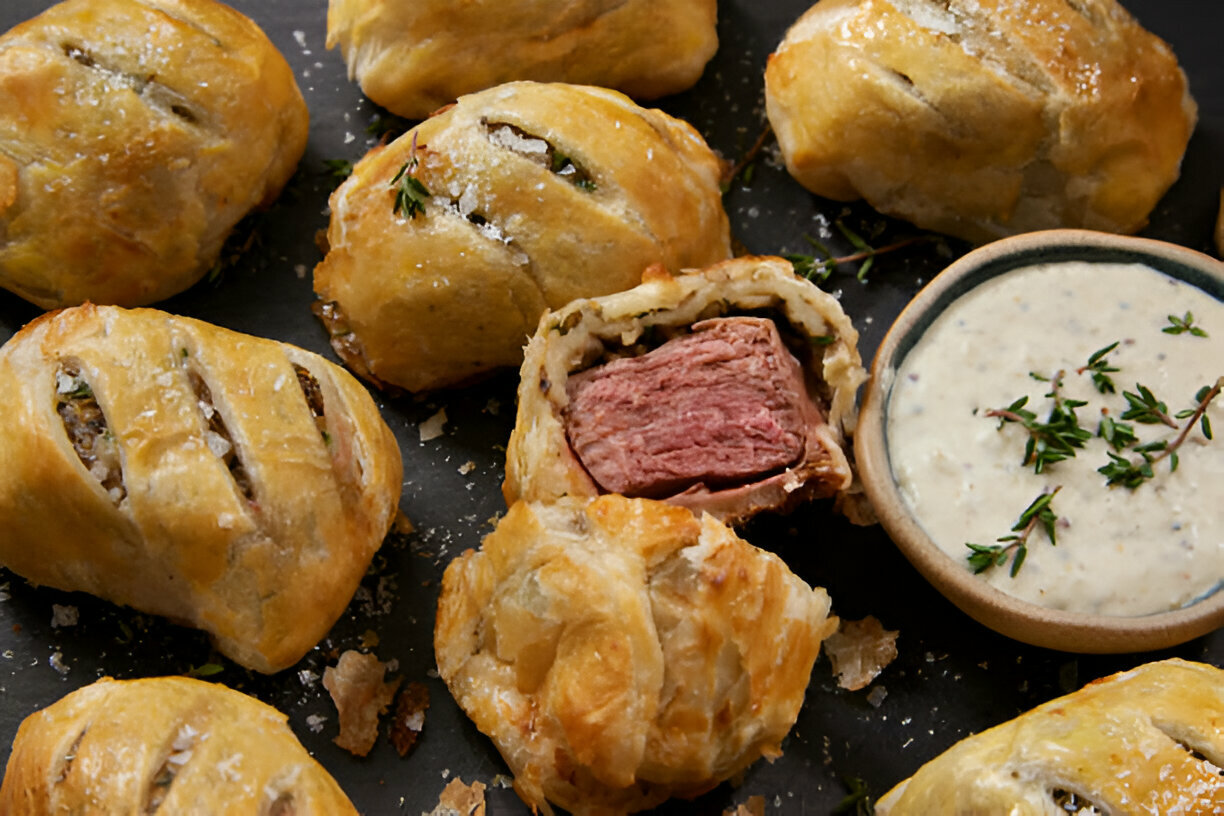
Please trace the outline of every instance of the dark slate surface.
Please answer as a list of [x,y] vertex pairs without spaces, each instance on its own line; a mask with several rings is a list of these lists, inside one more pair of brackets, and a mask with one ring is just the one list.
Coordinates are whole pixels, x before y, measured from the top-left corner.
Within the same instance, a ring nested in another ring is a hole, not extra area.
[[[432,625],[439,578],[450,557],[478,544],[503,506],[499,491],[505,443],[513,422],[515,372],[510,372],[473,389],[421,399],[375,397],[401,444],[406,469],[402,508],[417,527],[411,536],[389,539],[357,596],[328,639],[293,669],[272,677],[255,676],[226,661],[213,679],[243,689],[287,712],[293,729],[366,814],[416,814],[432,809],[449,778],[492,782],[507,770],[490,742],[464,718],[433,670]],[[718,813],[755,795],[765,796],[768,813],[830,813],[847,792],[846,779],[862,779],[876,797],[953,742],[1104,674],[1170,655],[1224,664],[1224,638],[1218,632],[1164,653],[1101,657],[1058,653],[1018,644],[981,627],[928,587],[879,529],[854,529],[819,503],[789,517],[760,520],[744,532],[752,542],[780,553],[806,581],[827,587],[839,615],[852,619],[872,614],[900,633],[898,658],[867,691],[838,690],[823,656],[814,668],[807,700],[779,761],[752,766],[737,787],[727,783],[693,803],[671,803],[658,813]],[[311,314],[310,270],[321,259],[312,237],[327,224],[325,159],[357,159],[375,140],[366,130],[379,111],[346,79],[340,56],[324,49],[325,0],[236,0],[233,4],[260,23],[293,65],[312,114],[311,139],[291,192],[259,221],[260,242],[216,283],[202,283],[160,306],[242,331],[289,341],[332,357],[323,330]],[[36,588],[0,569],[0,762],[7,760],[11,739],[24,716],[104,674],[123,678],[183,672],[216,659],[203,635],[81,595]],[[1202,114],[1178,183],[1159,205],[1145,234],[1208,251],[1224,169],[1224,76],[1217,45],[1224,9],[1216,0],[1126,0],[1141,21],[1172,44],[1188,74]],[[807,0],[722,0],[719,51],[696,88],[659,105],[692,122],[725,157],[737,158],[763,129],[762,71],[767,56]],[[357,647],[369,631],[378,635],[377,656],[398,662],[404,680],[427,683],[433,700],[422,741],[402,760],[384,738],[366,759],[356,759],[330,743],[336,731],[335,710],[318,680],[330,650]],[[725,198],[735,235],[757,253],[809,252],[805,239],[839,216],[864,232],[882,221],[885,236],[906,234],[907,226],[884,220],[867,209],[814,198],[790,179],[766,150],[748,187],[738,183]],[[862,334],[861,351],[868,362],[892,318],[923,283],[964,248],[952,241],[944,249],[929,245],[880,259],[866,284],[844,269],[829,281]],[[0,342],[39,312],[0,290]],[[45,0],[6,0],[0,4],[0,31],[48,6]],[[445,438],[421,444],[416,425],[444,407],[449,418]],[[492,790],[490,813],[519,815],[527,810],[508,790]],[[76,606],[80,622],[72,627],[52,627],[52,604]],[[327,717],[318,733],[307,725],[311,714]],[[847,247],[836,235],[828,241],[840,250]]]

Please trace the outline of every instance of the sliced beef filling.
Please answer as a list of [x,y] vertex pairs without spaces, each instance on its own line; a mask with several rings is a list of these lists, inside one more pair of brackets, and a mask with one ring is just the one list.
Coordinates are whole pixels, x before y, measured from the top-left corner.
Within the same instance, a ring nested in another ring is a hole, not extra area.
[[120,504],[126,496],[120,453],[113,434],[89,384],[81,373],[78,365],[72,362],[60,363],[56,376],[56,409],[77,455],[94,478],[98,480],[116,505]]
[[719,491],[755,482],[815,458],[829,460],[828,452],[812,444],[813,430],[824,424],[822,413],[808,395],[800,365],[788,351],[773,321],[756,317],[733,317],[705,320],[692,326],[692,333],[674,338],[642,356],[621,358],[571,376],[567,386],[570,402],[566,429],[573,452],[602,490],[638,497],[663,498],[698,487]]

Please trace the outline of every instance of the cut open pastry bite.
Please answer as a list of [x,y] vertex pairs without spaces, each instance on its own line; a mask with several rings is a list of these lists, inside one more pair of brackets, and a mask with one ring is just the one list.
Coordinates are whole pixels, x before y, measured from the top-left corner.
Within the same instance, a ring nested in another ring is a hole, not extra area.
[[220,652],[249,668],[269,673],[291,666],[325,635],[347,604],[395,517],[403,471],[398,446],[368,393],[344,369],[302,349],[153,310],[84,305],[45,315],[23,328],[0,349],[0,410],[8,430],[0,439],[0,563],[33,583],[89,593],[210,632]]
[[120,681],[103,678],[26,717],[18,729],[0,788],[0,813],[28,816],[59,814],[243,813],[263,816],[356,815],[357,811],[327,771],[300,744],[280,712],[254,698],[220,685],[179,676]]
[[614,493],[659,499],[710,513],[729,523],[740,522],[765,509],[786,509],[805,499],[840,495],[854,483],[847,439],[853,425],[856,393],[865,376],[856,347],[858,334],[834,297],[795,275],[789,263],[779,258],[744,257],[674,276],[655,268],[631,291],[577,301],[544,316],[527,347],[520,384],[518,414],[507,452],[506,503]]
[[420,119],[460,96],[514,80],[559,81],[614,88],[642,100],[682,91],[694,84],[717,48],[716,0],[479,0],[459,3],[449,0],[329,0],[327,22],[327,48],[340,47],[350,74],[374,102],[404,117]]
[[623,814],[652,807],[673,796],[693,797],[738,773],[760,757],[773,758],[798,715],[821,641],[837,628],[824,589],[811,589],[774,555],[751,546],[711,516],[655,501],[608,495],[591,500],[568,498],[550,504],[516,502],[477,552],[469,550],[447,566],[439,601],[434,640],[439,672],[465,713],[492,739],[514,773],[516,791],[530,806],[551,814],[550,802],[577,814]]
[[373,383],[417,391],[455,385],[522,361],[522,346],[544,311],[576,299],[634,287],[645,268],[658,262],[670,270],[713,263],[730,256],[729,230],[719,188],[720,163],[694,128],[659,111],[642,108],[615,91],[583,86],[518,82],[468,96],[388,145],[369,152],[332,196],[327,255],[313,272],[318,312],[328,327],[334,348],[350,368]]
[[965,738],[925,765],[879,800],[875,812],[881,816],[920,814],[1006,813],[1024,816],[1055,813],[1116,814],[1130,813],[1203,814],[1224,812],[1224,671],[1204,664],[1170,658],[1106,677],[979,734]]
[[228,6],[212,0],[66,0],[0,36],[0,286],[45,309],[91,301],[132,307],[162,300],[191,286],[213,267],[232,228],[253,208],[270,204],[293,174],[307,142],[308,112],[289,64],[254,22]]

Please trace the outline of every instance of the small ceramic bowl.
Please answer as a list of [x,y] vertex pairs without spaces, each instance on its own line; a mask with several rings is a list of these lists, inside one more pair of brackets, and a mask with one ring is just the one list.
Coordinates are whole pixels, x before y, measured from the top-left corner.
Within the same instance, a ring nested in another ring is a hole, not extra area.
[[963,611],[985,625],[1016,640],[1048,648],[1081,653],[1114,653],[1148,651],[1169,647],[1208,633],[1224,624],[1224,590],[1213,591],[1193,604],[1176,610],[1140,616],[1115,616],[1069,612],[1043,607],[1003,593],[969,570],[964,559],[956,560],[938,547],[915,519],[897,487],[887,445],[887,412],[895,371],[926,330],[947,306],[972,288],[1003,273],[1032,264],[1066,261],[1142,263],[1191,284],[1224,301],[1224,263],[1186,248],[1158,241],[1076,230],[1056,230],[1026,234],[988,244],[964,256],[933,279],[899,315],[877,351],[863,403],[855,441],[856,458],[864,487],[885,530],[923,576]]

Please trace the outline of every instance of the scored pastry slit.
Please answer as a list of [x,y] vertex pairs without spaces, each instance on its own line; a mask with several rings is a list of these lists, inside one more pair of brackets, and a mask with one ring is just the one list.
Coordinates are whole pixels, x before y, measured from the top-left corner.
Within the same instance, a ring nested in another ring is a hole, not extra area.
[[70,360],[60,362],[55,374],[56,410],[61,419],[66,433],[79,459],[92,476],[98,481],[116,506],[122,503],[127,494],[123,476],[122,457],[116,440],[105,415],[95,396],[92,385],[82,373],[78,363]]
[[288,792],[284,792],[280,794],[271,802],[266,811],[266,816],[296,816],[297,811],[292,793]]
[[581,189],[591,192],[595,191],[596,185],[589,172],[572,157],[562,152],[551,142],[543,137],[529,132],[518,126],[509,123],[491,121],[482,119],[486,134],[491,143],[537,163]]
[[1083,814],[1090,816],[1101,816],[1107,812],[1083,795],[1059,788],[1049,791],[1050,798],[1058,808],[1068,813]]
[[198,741],[198,732],[188,724],[184,724],[178,728],[175,738],[168,748],[168,753],[160,765],[148,780],[144,811],[145,815],[156,813],[168,796],[171,785],[194,755],[194,749]]
[[205,440],[211,452],[225,463],[237,487],[247,501],[252,505],[256,504],[253,483],[223,417],[214,404],[211,390],[199,372],[189,367],[187,371],[189,381],[196,397],[198,406],[206,425]]
[[153,75],[137,75],[106,64],[83,46],[69,41],[64,41],[59,45],[64,55],[82,66],[126,85],[148,105],[158,111],[172,115],[190,125],[200,125],[201,118],[192,108],[185,97],[173,89],[157,81]]
[[325,389],[309,369],[295,361],[292,365],[305,401],[331,459],[333,471],[341,487],[341,494],[346,502],[356,502],[360,485],[364,483],[364,469],[351,428],[341,410],[329,421],[326,408]]
[[58,785],[64,782],[70,774],[77,753],[82,742],[88,731],[88,725],[80,731],[63,757],[59,773],[54,780],[54,784]]

